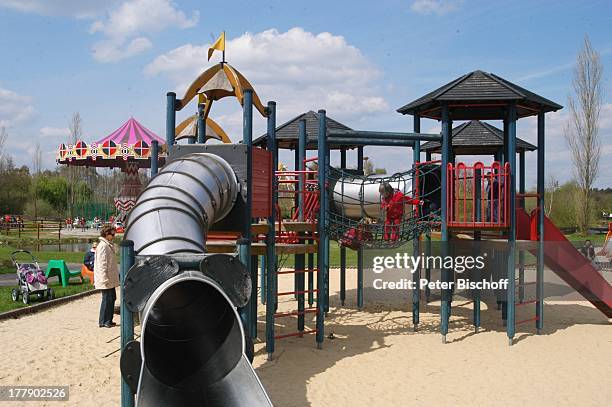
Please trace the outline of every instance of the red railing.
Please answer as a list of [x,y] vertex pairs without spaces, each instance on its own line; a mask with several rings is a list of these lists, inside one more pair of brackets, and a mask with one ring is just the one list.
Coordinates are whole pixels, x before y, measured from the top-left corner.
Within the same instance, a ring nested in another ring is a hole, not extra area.
[[[302,196],[302,203],[303,221],[312,223],[314,232],[318,214],[319,204],[319,194],[317,176],[318,171],[314,170],[280,170],[275,172],[278,188],[277,190],[279,201],[289,201],[294,203],[290,210],[289,218],[284,218],[281,205],[277,205],[277,227],[276,238],[278,243],[297,243],[305,239],[317,239],[313,236],[304,236],[295,232],[283,230],[283,223],[289,221],[300,221],[299,197]],[[316,158],[304,159],[304,167],[306,167],[306,163],[316,161]],[[299,189],[299,184],[303,180],[303,189]]]
[[498,162],[493,162],[490,167],[478,162],[470,166],[463,163],[454,164],[448,164],[447,169],[447,221],[449,227],[486,228],[491,229],[508,227],[509,223],[508,209],[509,205],[509,190],[505,187],[509,184],[510,170],[508,162],[503,166]]

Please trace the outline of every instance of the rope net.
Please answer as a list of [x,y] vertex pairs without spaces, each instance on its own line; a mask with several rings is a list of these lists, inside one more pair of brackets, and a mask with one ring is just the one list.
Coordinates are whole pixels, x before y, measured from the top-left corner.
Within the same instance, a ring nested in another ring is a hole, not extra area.
[[[329,178],[331,201],[328,215],[329,223],[325,226],[330,239],[338,241],[341,245],[354,249],[364,248],[373,249],[396,248],[439,226],[440,222],[440,166],[432,164],[420,164],[411,170],[385,177],[361,175],[354,170],[330,169]],[[380,184],[388,184],[394,189],[392,203],[385,205],[382,201],[379,191]]]

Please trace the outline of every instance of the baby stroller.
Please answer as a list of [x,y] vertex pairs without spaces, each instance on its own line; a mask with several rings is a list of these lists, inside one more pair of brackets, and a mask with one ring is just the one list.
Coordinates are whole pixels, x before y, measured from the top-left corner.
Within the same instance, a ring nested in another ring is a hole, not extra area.
[[[20,294],[24,304],[28,304],[30,299],[30,295],[35,295],[39,298],[45,297],[50,300],[54,298],[54,293],[52,289],[47,287],[47,280],[36,259],[29,251],[23,250],[18,250],[10,254],[11,258],[16,268],[18,288],[12,288],[12,301],[18,301]],[[19,253],[26,253],[30,258],[28,262],[22,262],[16,258]]]

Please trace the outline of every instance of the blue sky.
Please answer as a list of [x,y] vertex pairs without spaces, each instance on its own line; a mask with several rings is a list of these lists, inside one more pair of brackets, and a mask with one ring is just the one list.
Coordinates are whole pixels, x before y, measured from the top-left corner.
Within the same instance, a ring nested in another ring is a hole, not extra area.
[[[601,115],[602,157],[598,186],[612,186],[612,28],[612,1],[537,1],[515,2],[419,0],[389,1],[274,1],[260,2],[232,1],[113,0],[104,2],[91,0],[0,0],[0,122],[9,132],[8,147],[18,164],[30,164],[34,143],[41,142],[46,167],[53,168],[56,145],[69,139],[66,130],[73,111],[82,115],[86,141],[99,140],[132,116],[157,133],[163,135],[165,92],[175,89],[179,95],[195,76],[216,61],[206,62],[205,49],[222,30],[227,31],[227,60],[250,79],[263,100],[277,100],[280,123],[304,111],[326,108],[329,115],[356,129],[411,130],[411,120],[394,112],[398,107],[463,74],[478,69],[492,72],[566,106],[571,87],[572,67],[586,34],[600,54],[604,66],[605,96]],[[572,176],[562,130],[568,114],[567,109],[548,116],[547,172],[563,182]],[[238,103],[224,99],[211,113],[235,141],[241,137]],[[372,148],[365,151],[377,165],[399,172],[409,166],[410,151]],[[535,141],[535,121],[527,119],[519,122],[519,137]],[[535,153],[528,156],[528,187],[534,184]],[[438,123],[425,120],[422,131],[439,132]],[[256,136],[265,130],[264,119],[256,120]]]

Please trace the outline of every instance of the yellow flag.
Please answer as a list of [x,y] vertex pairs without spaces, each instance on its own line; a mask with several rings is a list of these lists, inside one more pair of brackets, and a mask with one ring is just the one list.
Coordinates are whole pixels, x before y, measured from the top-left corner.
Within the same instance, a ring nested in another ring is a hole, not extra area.
[[208,59],[209,61],[211,57],[215,49],[216,50],[221,51],[225,51],[225,32],[223,32],[220,36],[212,45],[208,50]]

